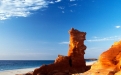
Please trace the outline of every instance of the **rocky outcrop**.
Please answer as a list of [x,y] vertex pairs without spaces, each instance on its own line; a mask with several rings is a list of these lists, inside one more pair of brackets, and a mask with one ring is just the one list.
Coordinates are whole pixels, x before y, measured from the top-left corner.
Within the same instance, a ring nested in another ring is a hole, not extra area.
[[69,31],[70,37],[70,41],[68,54],[67,56],[59,55],[58,56],[58,57],[53,64],[45,65],[41,66],[41,67],[34,70],[33,75],[71,75],[73,73],[80,73],[85,72],[86,68],[86,64],[84,58],[85,51],[86,47],[84,44],[85,37],[86,33],[84,32],[79,31],[73,28]]
[[78,71],[81,70],[82,66],[84,68],[86,66],[85,62],[84,57],[86,46],[84,44],[85,37],[86,33],[85,32],[81,32],[77,30],[72,28],[69,32],[70,34],[70,41],[68,55],[71,59],[72,60],[72,64],[74,68],[79,68],[80,66],[80,69],[77,69]]
[[98,61],[91,66],[91,69],[83,74],[81,75],[121,75],[121,41],[117,42],[115,42],[114,45],[112,45],[110,49],[102,53],[99,58]]

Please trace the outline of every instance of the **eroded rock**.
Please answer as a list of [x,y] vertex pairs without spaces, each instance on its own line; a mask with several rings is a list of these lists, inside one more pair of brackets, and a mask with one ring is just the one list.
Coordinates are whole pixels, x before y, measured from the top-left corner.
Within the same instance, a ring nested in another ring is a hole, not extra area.
[[106,51],[101,54],[97,62],[92,65],[90,70],[86,72],[83,74],[81,75],[97,75],[97,73],[100,73],[98,75],[121,75],[121,41],[117,42],[115,42],[114,45],[111,46],[111,48],[108,48],[110,49]]
[[72,28],[69,32],[70,34],[70,42],[69,47],[68,56],[71,58],[73,67],[78,68],[80,67],[80,70],[82,66],[84,68],[86,66],[85,62],[84,57],[86,46],[84,44],[85,37],[86,33],[85,32],[81,32],[77,30]]
[[58,56],[54,63],[53,64],[45,65],[41,66],[41,67],[34,70],[33,75],[71,75],[73,73],[80,73],[85,72],[86,68],[86,64],[84,58],[85,51],[86,47],[84,44],[85,37],[86,33],[84,32],[79,31],[73,28],[69,31],[70,37],[70,41],[68,54],[67,56],[59,55]]

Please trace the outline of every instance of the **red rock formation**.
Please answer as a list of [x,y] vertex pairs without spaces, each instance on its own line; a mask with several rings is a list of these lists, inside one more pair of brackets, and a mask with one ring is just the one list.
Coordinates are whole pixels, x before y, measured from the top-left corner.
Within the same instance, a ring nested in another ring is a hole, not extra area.
[[53,64],[48,65],[44,65],[39,68],[34,70],[33,75],[71,75],[73,73],[84,72],[86,70],[86,66],[84,58],[84,53],[86,52],[84,52],[86,48],[86,46],[84,44],[85,37],[86,33],[85,32],[81,32],[73,28],[69,31],[70,35],[70,42],[69,47],[68,56],[66,56],[58,55],[58,57]]
[[101,75],[121,75],[121,41],[117,42],[115,42],[114,45],[112,45],[110,49],[106,51],[101,54],[98,60],[95,64],[93,64],[90,70],[83,74],[84,75],[88,75],[86,74],[90,75],[94,74],[92,75],[98,75],[96,74]]
[[72,28],[69,32],[70,34],[70,41],[68,55],[71,59],[72,60],[72,64],[73,68],[80,68],[78,69],[76,70],[80,71],[81,69],[82,68],[83,68],[87,65],[85,63],[84,56],[85,52],[84,52],[86,48],[86,46],[84,44],[85,37],[86,33],[85,32],[81,32],[77,30]]

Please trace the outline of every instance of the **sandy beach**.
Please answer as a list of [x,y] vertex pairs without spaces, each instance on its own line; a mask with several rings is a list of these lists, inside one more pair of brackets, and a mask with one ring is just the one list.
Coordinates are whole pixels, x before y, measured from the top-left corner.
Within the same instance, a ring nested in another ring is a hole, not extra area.
[[93,61],[91,62],[86,62],[87,67],[88,66],[91,65],[97,61]]
[[[35,68],[25,68],[27,69],[22,69],[10,70],[0,71],[0,75],[15,75],[24,74],[29,72],[34,71]],[[94,62],[87,62],[86,65],[91,65],[95,62],[97,61],[92,61]]]
[[35,68],[28,68],[24,69],[20,69],[12,70],[0,71],[0,75],[15,75],[27,73],[33,71],[34,71]]

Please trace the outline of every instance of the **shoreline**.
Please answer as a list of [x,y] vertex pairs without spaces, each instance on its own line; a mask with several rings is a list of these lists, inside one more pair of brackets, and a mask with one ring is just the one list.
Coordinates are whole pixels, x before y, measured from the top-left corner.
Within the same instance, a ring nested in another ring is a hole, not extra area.
[[92,61],[90,62],[86,62],[86,66],[89,66],[98,61]]
[[23,74],[34,71],[34,69],[39,68],[37,67],[33,68],[29,68],[21,69],[9,70],[0,71],[0,75],[16,75]]
[[[35,71],[33,70],[39,67],[35,67],[33,68],[29,68],[21,69],[9,70],[0,71],[0,75],[20,75],[30,72]],[[97,61],[94,61],[90,62],[86,62],[86,65],[89,66],[96,62]]]

